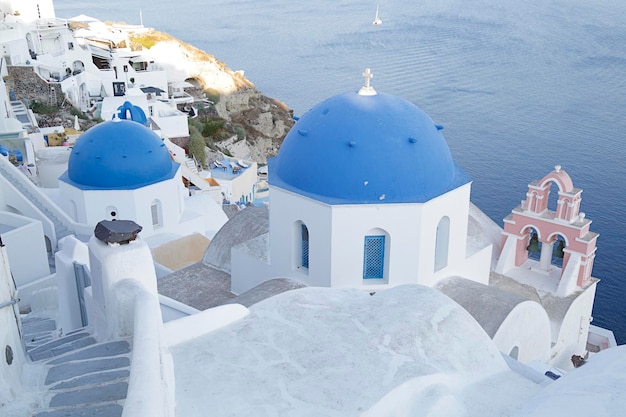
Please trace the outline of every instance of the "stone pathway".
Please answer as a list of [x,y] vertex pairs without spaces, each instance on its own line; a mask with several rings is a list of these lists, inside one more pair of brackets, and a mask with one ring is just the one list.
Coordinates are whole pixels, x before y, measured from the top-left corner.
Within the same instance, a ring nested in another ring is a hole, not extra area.
[[33,362],[40,362],[48,368],[44,383],[47,394],[45,400],[49,399],[47,409],[38,410],[33,413],[33,417],[118,417],[122,415],[123,403],[126,397],[130,372],[130,344],[125,340],[97,343],[88,329],[80,329],[59,337],[54,320],[42,318],[31,318],[27,317],[22,320],[23,332],[27,353]]

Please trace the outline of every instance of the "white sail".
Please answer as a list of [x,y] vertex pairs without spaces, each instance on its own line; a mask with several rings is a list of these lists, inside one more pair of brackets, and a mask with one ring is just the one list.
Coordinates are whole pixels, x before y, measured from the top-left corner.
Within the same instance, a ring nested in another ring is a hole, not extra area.
[[380,25],[382,24],[382,20],[379,17],[379,6],[377,5],[376,11],[375,18],[373,22],[374,25]]

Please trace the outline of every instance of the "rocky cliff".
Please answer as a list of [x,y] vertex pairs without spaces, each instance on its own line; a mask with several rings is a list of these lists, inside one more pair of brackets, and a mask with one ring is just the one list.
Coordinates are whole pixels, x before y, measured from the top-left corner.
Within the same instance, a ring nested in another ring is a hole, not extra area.
[[152,57],[158,64],[167,69],[169,78],[173,81],[187,81],[198,87],[187,91],[195,95],[201,95],[207,91],[212,92],[212,117],[216,116],[224,120],[232,126],[242,126],[246,135],[232,135],[221,140],[217,140],[215,144],[219,149],[236,157],[253,160],[261,164],[266,163],[267,158],[276,155],[284,137],[293,124],[292,111],[283,103],[260,93],[251,81],[246,79],[242,71],[233,71],[213,56],[191,45],[158,31],[152,30],[130,37],[132,49],[141,49],[143,55]]

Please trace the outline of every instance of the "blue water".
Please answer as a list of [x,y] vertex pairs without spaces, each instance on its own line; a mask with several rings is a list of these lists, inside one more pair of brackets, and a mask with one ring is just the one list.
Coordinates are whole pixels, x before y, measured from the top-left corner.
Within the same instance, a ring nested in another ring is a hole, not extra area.
[[600,279],[594,310],[594,324],[613,329],[620,343],[626,343],[626,283],[622,282],[626,268],[626,205],[622,202],[626,195],[626,117],[626,2],[615,0],[427,0],[379,1],[382,26],[372,26],[376,1],[344,0],[301,2],[282,0],[190,0],[178,3],[162,0],[115,0],[103,1],[55,0],[58,17],[69,17],[83,13],[105,20],[139,23],[139,8],[143,13],[143,24],[167,32],[216,56],[234,70],[242,69],[264,94],[283,100],[298,116],[324,98],[361,87],[363,69],[370,66],[375,76],[371,83],[379,91],[399,95],[418,105],[445,128],[444,133],[454,157],[473,179],[472,200],[498,223],[524,198],[528,182],[542,178],[558,163],[571,175],[576,186],[584,189],[581,209],[593,221],[591,230],[600,233],[593,275]]

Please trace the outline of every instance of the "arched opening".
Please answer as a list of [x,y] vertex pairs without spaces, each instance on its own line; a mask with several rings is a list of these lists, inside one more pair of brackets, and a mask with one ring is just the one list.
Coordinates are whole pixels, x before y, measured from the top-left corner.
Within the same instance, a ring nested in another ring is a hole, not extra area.
[[72,199],[70,200],[69,201],[69,215],[74,221],[79,222],[80,220],[78,217],[78,211],[76,202]]
[[31,33],[27,33],[26,36],[26,41],[30,56],[32,59],[36,59],[37,56],[35,47]]
[[552,211],[557,212],[558,210],[559,188],[558,184],[554,181],[550,181],[550,187],[548,197],[548,202],[547,207],[549,211]]
[[383,229],[371,229],[364,238],[363,263],[363,279],[383,279],[387,278],[387,274],[389,261],[389,236]]
[[529,238],[529,242],[526,248],[529,258],[534,260],[539,261],[541,256],[542,243],[539,239],[539,235],[537,231],[534,227],[528,227]]
[[512,358],[516,360],[518,360],[519,351],[519,347],[517,346],[516,346],[510,351],[509,356]]
[[79,60],[77,60],[73,62],[72,67],[72,75],[76,75],[84,71],[85,67],[83,62]]
[[553,243],[553,247],[551,259],[551,264],[556,266],[562,268],[563,265],[564,251],[567,245],[565,238],[561,235],[557,234],[554,239]]
[[50,238],[46,235],[44,235],[44,238],[46,249],[48,256],[49,257],[54,256],[54,254],[52,244]]
[[302,267],[307,268],[309,267],[309,234],[307,226],[305,224],[301,224],[301,263]]
[[438,271],[447,266],[448,262],[449,242],[449,237],[450,221],[449,217],[445,216],[439,221],[436,232],[435,245],[434,268],[434,272]]
[[153,229],[156,229],[163,226],[162,204],[161,204],[160,200],[153,200],[150,207],[151,207],[151,216]]
[[305,273],[308,273],[310,263],[309,262],[310,250],[309,229],[301,220],[294,223],[294,237],[293,242],[294,264],[295,268]]

